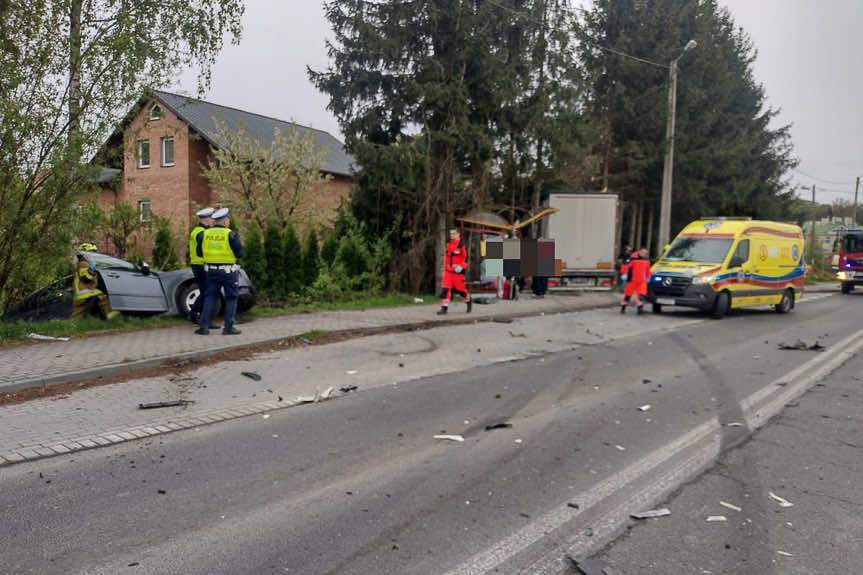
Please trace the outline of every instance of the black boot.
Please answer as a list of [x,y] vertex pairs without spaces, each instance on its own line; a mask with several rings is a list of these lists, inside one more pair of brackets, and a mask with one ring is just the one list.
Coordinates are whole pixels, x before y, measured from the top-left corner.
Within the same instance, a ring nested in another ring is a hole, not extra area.
[[620,312],[621,314],[625,314],[627,306],[625,305],[621,305]]
[[641,315],[645,313],[644,312],[643,305],[639,305],[637,308],[637,315]]
[[472,309],[472,301],[470,300],[469,299],[466,303],[467,306],[466,313],[471,313]]
[[442,306],[440,310],[437,313],[437,315],[446,315],[447,313],[447,308],[446,306]]

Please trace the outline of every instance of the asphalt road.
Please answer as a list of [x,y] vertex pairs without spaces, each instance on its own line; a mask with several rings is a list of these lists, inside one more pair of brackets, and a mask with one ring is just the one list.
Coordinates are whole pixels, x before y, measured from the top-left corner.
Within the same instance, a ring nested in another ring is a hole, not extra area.
[[[801,304],[789,315],[750,310],[716,322],[687,311],[639,318],[645,322],[663,322],[667,329],[537,357],[371,389],[339,400],[277,412],[122,445],[0,469],[0,573],[78,573],[217,574],[266,573],[379,575],[566,572],[559,559],[567,550],[592,548],[622,533],[626,525],[605,523],[603,512],[623,502],[656,503],[643,493],[665,497],[686,474],[660,477],[662,470],[684,456],[673,449],[687,433],[718,419],[717,446],[727,450],[747,437],[747,427],[726,426],[751,419],[740,402],[818,356],[818,352],[777,350],[777,342],[801,339],[831,347],[861,329],[863,298],[832,296]],[[464,443],[432,439],[440,433],[464,435]],[[699,471],[698,462],[684,458],[678,468]],[[486,431],[485,426],[505,422],[513,427]],[[621,321],[614,310],[607,310],[605,322]],[[694,568],[655,573],[701,573]]]

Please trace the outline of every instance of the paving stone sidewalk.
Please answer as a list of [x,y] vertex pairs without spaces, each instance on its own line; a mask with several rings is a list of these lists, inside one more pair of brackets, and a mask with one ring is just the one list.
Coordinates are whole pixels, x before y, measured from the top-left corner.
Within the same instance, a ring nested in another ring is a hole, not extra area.
[[[275,341],[316,330],[333,331],[384,327],[427,322],[463,321],[465,317],[463,304],[453,303],[448,316],[435,316],[436,306],[426,305],[360,310],[319,312],[276,317],[257,318],[242,325],[242,334],[237,336],[223,336],[216,329],[208,336],[196,336],[192,325],[153,329],[89,337],[74,338],[66,342],[39,342],[29,345],[0,348],[0,392],[77,380],[159,363],[164,360],[206,354]],[[612,304],[618,296],[608,292],[588,292],[580,295],[550,295],[540,299],[525,298],[515,301],[503,301],[485,305],[475,304],[470,317],[478,319],[511,315],[565,312]]]

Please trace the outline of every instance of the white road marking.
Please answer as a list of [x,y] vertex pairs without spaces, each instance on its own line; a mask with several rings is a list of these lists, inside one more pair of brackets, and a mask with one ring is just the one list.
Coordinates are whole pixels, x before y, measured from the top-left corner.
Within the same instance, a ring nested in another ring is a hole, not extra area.
[[[574,556],[583,556],[605,544],[628,518],[632,508],[648,506],[707,467],[720,453],[719,419],[712,418],[578,495],[571,495],[555,508],[446,573],[446,575],[482,575],[495,569],[577,517],[651,473],[660,472],[645,486],[640,486],[636,494],[592,522],[593,534],[588,538],[582,533],[574,533],[561,542],[567,553]],[[853,356],[863,345],[863,328],[840,341],[832,347],[742,400],[741,405],[750,428],[754,430],[782,411],[787,402],[805,392],[810,386],[836,369]],[[565,571],[560,559],[564,551],[558,547],[521,572],[525,575],[559,574]],[[683,462],[669,470],[662,469],[663,464],[684,453],[689,448],[695,452],[683,458]],[[576,512],[565,504],[576,496],[581,502],[581,508]],[[785,387],[776,386],[784,381]],[[833,296],[829,294],[818,298]]]

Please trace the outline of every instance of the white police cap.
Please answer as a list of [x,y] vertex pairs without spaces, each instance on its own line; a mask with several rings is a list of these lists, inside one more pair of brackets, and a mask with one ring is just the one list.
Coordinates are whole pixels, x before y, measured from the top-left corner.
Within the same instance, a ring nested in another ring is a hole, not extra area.
[[211,207],[207,207],[205,208],[200,210],[196,212],[197,217],[200,218],[208,218],[212,216],[215,210]]
[[213,213],[211,217],[214,220],[219,220],[228,217],[229,212],[229,208],[220,208]]

